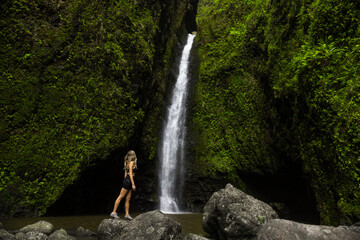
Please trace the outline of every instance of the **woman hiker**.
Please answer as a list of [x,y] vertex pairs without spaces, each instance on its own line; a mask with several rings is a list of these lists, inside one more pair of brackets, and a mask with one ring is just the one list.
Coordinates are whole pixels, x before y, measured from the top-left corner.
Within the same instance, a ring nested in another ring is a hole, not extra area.
[[125,218],[126,220],[130,220],[134,219],[130,216],[129,212],[130,202],[132,191],[136,191],[136,188],[134,180],[135,173],[134,173],[137,168],[137,158],[135,152],[131,149],[126,155],[124,159],[124,170],[125,170],[123,183],[122,188],[118,197],[115,202],[113,210],[110,215],[111,217],[116,218],[120,218],[117,214],[117,209],[121,201],[124,197],[126,197],[125,202]]

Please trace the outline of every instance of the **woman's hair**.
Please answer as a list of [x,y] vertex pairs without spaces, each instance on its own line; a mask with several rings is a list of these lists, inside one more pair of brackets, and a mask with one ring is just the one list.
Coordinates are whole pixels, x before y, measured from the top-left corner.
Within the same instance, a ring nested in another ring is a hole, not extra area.
[[135,162],[134,163],[134,167],[133,167],[134,169],[137,168],[137,159],[135,151],[131,150],[126,154],[126,155],[124,159],[124,169],[127,170],[128,170],[128,166],[131,161]]

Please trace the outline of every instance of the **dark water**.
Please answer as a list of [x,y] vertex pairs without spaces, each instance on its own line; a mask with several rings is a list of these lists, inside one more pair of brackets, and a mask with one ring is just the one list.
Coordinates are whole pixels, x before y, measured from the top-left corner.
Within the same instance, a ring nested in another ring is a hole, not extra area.
[[[109,218],[109,215],[91,215],[87,216],[75,216],[53,217],[26,218],[20,218],[0,219],[3,224],[4,228],[9,231],[17,230],[27,225],[35,223],[38,221],[43,220],[47,221],[53,224],[55,229],[59,229],[62,228],[68,230],[74,230],[81,226],[94,232],[96,232],[98,227],[103,219]],[[205,233],[202,228],[202,214],[196,214],[190,213],[188,214],[165,214],[169,217],[180,223],[182,227],[183,233],[193,233],[198,235],[205,236]],[[134,217],[142,213],[135,213],[131,215]],[[123,215],[119,214],[120,217],[124,217]]]

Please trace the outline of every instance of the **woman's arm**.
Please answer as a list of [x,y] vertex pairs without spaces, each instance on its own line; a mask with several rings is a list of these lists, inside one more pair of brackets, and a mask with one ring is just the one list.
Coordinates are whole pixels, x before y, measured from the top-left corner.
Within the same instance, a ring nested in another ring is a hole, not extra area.
[[134,164],[132,160],[129,164],[129,174],[132,185],[132,188],[135,192],[136,188],[133,178],[133,166]]

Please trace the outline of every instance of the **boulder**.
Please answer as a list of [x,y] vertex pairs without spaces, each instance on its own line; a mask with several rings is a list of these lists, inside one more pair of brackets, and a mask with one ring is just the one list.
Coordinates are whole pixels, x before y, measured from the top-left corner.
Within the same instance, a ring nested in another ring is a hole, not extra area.
[[253,239],[256,235],[262,225],[271,219],[279,218],[277,214],[269,205],[246,194],[240,190],[234,187],[230,184],[227,184],[225,188],[218,191],[213,194],[207,203],[204,208],[203,219],[202,225],[205,232],[206,232],[216,239]]
[[360,234],[360,222],[358,222],[354,224],[349,227],[348,229],[357,233]]
[[347,227],[334,227],[318,225],[312,225],[304,224],[282,219],[273,219],[264,224],[259,231],[256,239],[259,240],[309,240],[360,240],[360,233],[351,230]]
[[49,240],[68,240],[69,238],[67,231],[63,229],[59,229],[61,230],[57,230],[54,232],[49,236]]
[[128,223],[123,229],[121,233],[121,240],[131,240],[135,239],[140,240],[149,240],[147,239],[156,240],[166,240],[164,239],[174,240],[181,239],[182,235],[182,230],[181,225],[177,222],[166,216],[158,210],[145,213],[138,216]]
[[189,233],[190,234],[185,235],[183,239],[184,240],[209,240],[209,239],[195,234]]
[[47,235],[41,232],[33,231],[29,232],[25,232],[27,233],[21,232],[20,232],[16,234],[16,240],[47,240],[49,239]]
[[40,232],[45,234],[49,234],[54,231],[53,230],[54,228],[52,224],[46,221],[41,220],[36,223],[29,225],[26,226],[20,229],[20,232],[24,233],[31,232]]
[[76,236],[81,237],[86,237],[95,236],[97,235],[93,232],[80,226],[80,227],[77,228],[76,232]]
[[15,236],[11,234],[5,230],[4,229],[0,229],[0,239],[2,240],[2,239],[6,240],[4,239],[9,240],[15,240]]
[[120,239],[120,235],[122,230],[127,223],[129,222],[121,219],[104,219],[100,224],[97,230],[97,235],[99,240],[105,240]]

